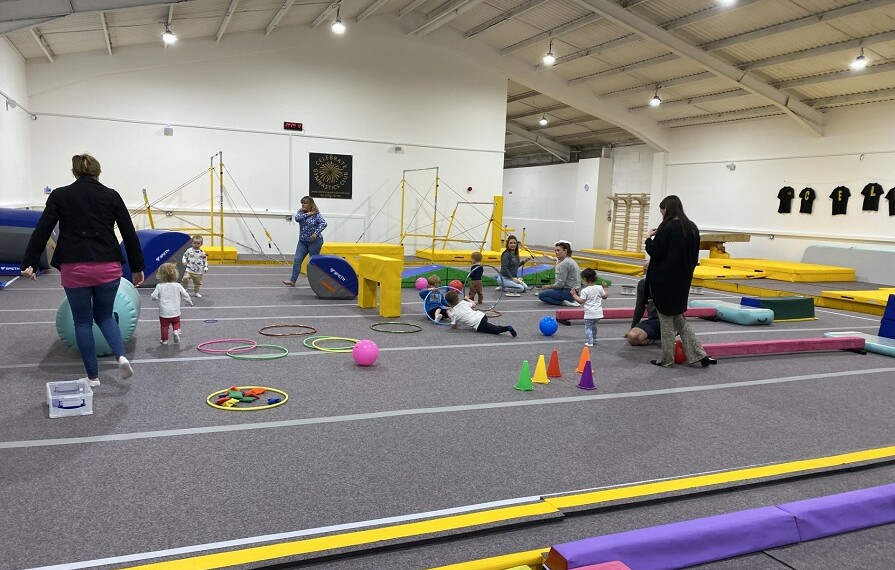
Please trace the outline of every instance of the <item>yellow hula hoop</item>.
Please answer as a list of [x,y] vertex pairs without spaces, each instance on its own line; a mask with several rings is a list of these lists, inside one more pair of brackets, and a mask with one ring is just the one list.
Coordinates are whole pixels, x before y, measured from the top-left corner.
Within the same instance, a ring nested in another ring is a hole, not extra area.
[[[333,336],[318,336],[314,337],[307,337],[303,343],[308,347],[325,352],[336,353],[346,353],[351,352],[353,348],[359,341],[359,339]],[[321,347],[316,344],[323,341],[345,341],[355,343],[348,347],[330,348]]]
[[256,406],[242,407],[227,407],[216,404],[212,401],[213,398],[225,395],[229,392],[229,389],[219,390],[211,394],[206,398],[206,402],[209,406],[226,411],[257,411],[269,409],[280,406],[286,402],[289,397],[287,393],[281,390],[273,388],[261,386],[241,386],[243,387],[236,387],[240,390],[247,389],[262,388],[266,391],[273,392],[282,396],[281,401],[276,403]]

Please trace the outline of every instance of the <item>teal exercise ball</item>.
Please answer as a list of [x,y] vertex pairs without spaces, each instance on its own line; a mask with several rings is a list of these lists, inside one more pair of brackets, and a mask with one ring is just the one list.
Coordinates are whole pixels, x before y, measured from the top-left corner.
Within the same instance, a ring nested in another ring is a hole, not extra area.
[[[140,295],[131,282],[122,278],[115,299],[113,309],[113,315],[116,320],[123,339],[126,344],[133,336],[138,322],[141,305]],[[76,351],[79,350],[76,341],[73,318],[67,297],[62,302],[56,314],[56,327],[58,335],[62,342]],[[112,355],[112,351],[102,334],[98,326],[94,322],[93,331],[97,356],[107,356]]]

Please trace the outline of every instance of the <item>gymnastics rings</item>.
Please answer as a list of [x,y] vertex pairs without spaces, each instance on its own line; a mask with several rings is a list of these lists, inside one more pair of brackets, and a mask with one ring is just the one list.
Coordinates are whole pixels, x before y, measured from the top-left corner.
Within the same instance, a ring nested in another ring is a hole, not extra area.
[[[299,336],[312,335],[316,333],[317,329],[308,325],[296,324],[275,324],[271,325],[268,325],[259,329],[258,331],[261,335],[279,337],[292,336]],[[308,329],[308,332],[297,332],[275,333],[269,333],[264,331],[273,328],[291,328]]]
[[[289,354],[289,350],[282,346],[270,344],[257,344],[253,346],[239,346],[232,348],[226,352],[226,355],[232,358],[240,360],[252,360],[256,361],[261,360],[270,360],[282,358]],[[258,348],[267,348],[276,349],[282,351],[281,353],[255,355],[239,354],[247,348],[251,350]]]
[[289,397],[287,393],[281,390],[262,386],[242,386],[238,390],[251,389],[262,389],[266,392],[273,392],[281,396],[280,401],[264,405],[242,407],[230,406],[223,406],[213,402],[214,397],[220,399],[229,394],[230,390],[228,389],[216,391],[206,398],[206,403],[213,408],[229,411],[257,411],[269,409],[279,406],[285,403]]
[[[246,352],[252,350],[257,346],[257,342],[250,339],[234,338],[228,338],[206,341],[198,344],[196,349],[201,352],[211,354],[227,354],[232,351]],[[220,349],[206,348],[207,346],[222,343],[249,343],[251,344],[238,346],[236,348],[226,349]]]
[[[423,311],[429,320],[436,324],[443,325],[449,325],[451,319],[447,318],[446,309],[442,308],[443,316],[442,321],[435,321],[433,317],[429,315],[426,307],[430,297],[436,290],[430,290],[423,300]],[[440,294],[442,294],[452,290],[458,292],[463,298],[463,291],[453,287],[447,286],[441,286],[438,288]]]
[[[405,333],[413,333],[422,331],[422,327],[414,323],[393,321],[394,322],[387,322],[375,323],[370,326],[371,329],[378,332],[402,334]],[[387,326],[398,326],[415,327],[408,330],[396,330],[379,328],[378,327]]]
[[[306,347],[325,352],[336,353],[350,353],[355,345],[360,341],[357,339],[343,337],[318,335],[316,336],[309,336],[304,339],[303,344]],[[327,342],[330,341],[342,341],[351,342],[352,346],[343,347],[329,348],[318,346],[317,342]]]

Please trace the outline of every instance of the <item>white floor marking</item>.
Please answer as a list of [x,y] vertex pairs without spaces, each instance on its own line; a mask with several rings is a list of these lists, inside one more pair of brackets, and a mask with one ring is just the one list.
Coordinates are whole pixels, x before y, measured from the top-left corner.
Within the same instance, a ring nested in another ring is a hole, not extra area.
[[741,388],[745,387],[789,383],[793,382],[878,374],[895,374],[895,367],[812,374],[707,385],[690,386],[632,392],[625,392],[524,400],[396,410],[333,416],[230,425],[224,425],[139,432],[110,434],[95,436],[0,442],[0,449],[14,449],[113,442],[170,437],[238,432],[299,426],[362,421],[405,416],[415,416],[548,405],[576,403],[599,400],[611,400]]

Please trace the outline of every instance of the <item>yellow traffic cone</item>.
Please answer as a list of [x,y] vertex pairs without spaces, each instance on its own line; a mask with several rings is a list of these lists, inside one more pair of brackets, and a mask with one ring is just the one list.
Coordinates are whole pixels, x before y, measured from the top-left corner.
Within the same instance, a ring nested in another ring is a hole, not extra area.
[[589,349],[585,346],[582,351],[576,371],[578,374],[583,373],[586,363],[590,361]]
[[529,362],[525,359],[521,366],[517,383],[514,388],[521,391],[531,391],[533,388],[530,373]]
[[549,384],[550,381],[547,375],[546,368],[545,358],[543,354],[539,356],[534,375],[532,378],[532,382],[542,384]]

